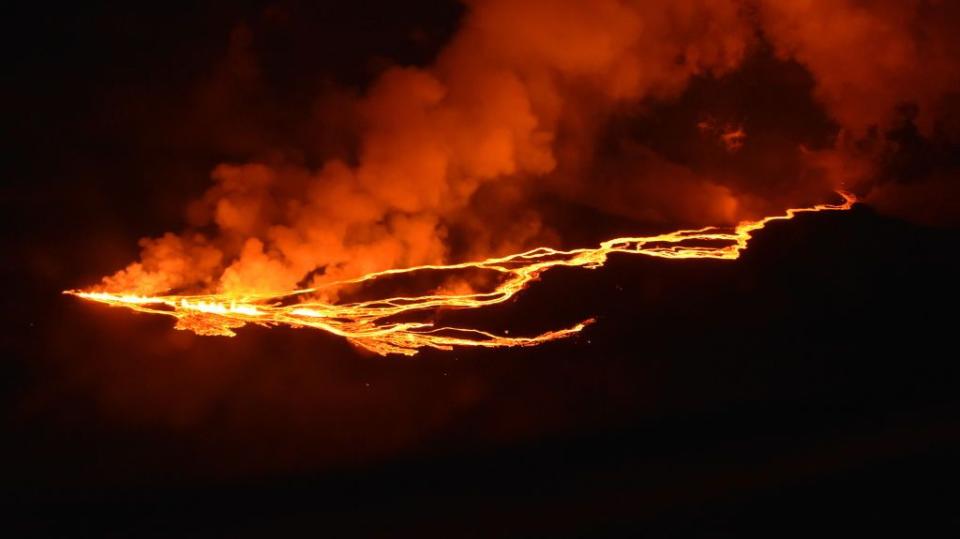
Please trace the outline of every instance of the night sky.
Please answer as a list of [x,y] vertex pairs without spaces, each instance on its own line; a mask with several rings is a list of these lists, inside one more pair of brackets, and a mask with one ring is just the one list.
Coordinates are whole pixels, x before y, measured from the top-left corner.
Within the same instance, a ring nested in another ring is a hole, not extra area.
[[[192,201],[208,190],[212,169],[222,162],[281,161],[316,168],[330,155],[348,155],[358,143],[340,104],[362,93],[390,65],[429,65],[455,32],[465,10],[458,2],[419,2],[309,3],[203,2],[184,8],[79,6],[56,10],[26,9],[7,15],[6,111],[8,168],[0,192],[4,205],[3,357],[0,363],[0,487],[9,537],[286,537],[308,533],[339,537],[656,537],[897,533],[951,535],[960,529],[956,507],[960,442],[960,370],[954,353],[960,243],[954,219],[918,220],[861,203],[848,212],[811,214],[764,228],[736,262],[615,256],[602,270],[554,270],[517,300],[464,317],[488,326],[531,333],[594,317],[597,322],[575,338],[526,349],[425,351],[413,358],[373,356],[334,336],[310,330],[246,328],[230,340],[174,331],[170,320],[89,304],[60,292],[91,285],[138,257],[138,240],[182,228]],[[606,172],[640,159],[611,138],[631,140],[699,170],[723,169],[745,177],[773,166],[745,150],[744,164],[729,164],[722,150],[684,144],[681,126],[705,108],[750,121],[764,152],[794,142],[823,148],[836,124],[810,98],[812,79],[802,68],[763,50],[739,74],[718,82],[704,77],[653,116],[628,109],[598,143]],[[528,198],[567,244],[593,244],[613,233],[660,229],[667,225],[561,189]],[[952,143],[930,142],[906,124],[892,135],[901,148],[884,164],[893,182],[949,172],[958,161]],[[752,96],[765,76],[779,81],[781,101]],[[256,58],[255,83],[229,86],[248,71],[248,57]],[[785,184],[757,188],[756,193],[787,191]]]

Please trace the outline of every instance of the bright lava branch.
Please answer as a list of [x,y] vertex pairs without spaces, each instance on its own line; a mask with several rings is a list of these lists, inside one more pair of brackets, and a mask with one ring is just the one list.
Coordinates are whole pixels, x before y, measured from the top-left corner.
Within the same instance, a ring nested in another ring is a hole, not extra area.
[[204,335],[235,336],[234,330],[249,323],[270,326],[313,327],[341,336],[357,345],[382,355],[395,354],[413,355],[425,347],[449,350],[456,346],[489,347],[531,346],[577,334],[593,321],[588,319],[571,327],[526,337],[505,336],[467,327],[438,326],[429,321],[402,321],[405,316],[445,309],[477,309],[505,302],[526,288],[547,270],[560,266],[594,269],[603,266],[611,253],[637,254],[670,259],[713,259],[736,260],[747,246],[753,232],[774,221],[793,219],[798,213],[848,210],[856,200],[850,193],[840,192],[844,202],[787,210],[784,214],[741,223],[735,227],[708,227],[643,237],[621,237],[602,242],[599,247],[565,250],[542,247],[504,257],[449,265],[430,265],[376,272],[354,279],[327,284],[324,288],[361,284],[391,276],[402,276],[424,271],[447,272],[478,270],[495,272],[500,278],[494,289],[482,292],[443,294],[435,292],[411,297],[402,296],[340,304],[316,301],[317,287],[278,294],[235,295],[227,294],[143,296],[130,294],[72,290],[64,292],[88,300],[148,313],[171,316],[177,319],[176,328]]

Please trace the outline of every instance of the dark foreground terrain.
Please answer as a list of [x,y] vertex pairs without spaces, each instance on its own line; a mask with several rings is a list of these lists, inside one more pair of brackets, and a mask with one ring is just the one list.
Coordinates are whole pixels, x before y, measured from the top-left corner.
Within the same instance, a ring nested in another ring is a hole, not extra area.
[[248,328],[232,339],[198,337],[171,329],[170,321],[87,304],[57,293],[76,283],[77,246],[34,256],[30,274],[21,275],[5,309],[3,468],[4,528],[25,536],[198,537],[278,537],[302,531],[338,536],[737,536],[746,531],[774,534],[958,531],[956,457],[960,448],[960,370],[955,359],[957,235],[889,220],[859,206],[851,212],[809,215],[762,230],[740,262],[674,261],[619,256],[604,269],[551,272],[517,302],[481,315],[488,325],[532,330],[594,315],[598,322],[576,339],[523,350],[428,352],[412,359],[370,357],[331,336],[304,330]]

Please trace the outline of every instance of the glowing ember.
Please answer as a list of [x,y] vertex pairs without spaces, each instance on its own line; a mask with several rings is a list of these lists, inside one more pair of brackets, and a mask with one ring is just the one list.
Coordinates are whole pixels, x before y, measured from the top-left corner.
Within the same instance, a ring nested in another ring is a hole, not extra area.
[[437,326],[428,321],[405,322],[396,321],[405,315],[447,309],[476,309],[505,302],[526,288],[544,272],[557,266],[596,268],[603,266],[611,253],[637,254],[672,259],[701,258],[735,260],[746,247],[752,233],[773,221],[791,219],[800,213],[850,209],[855,201],[854,195],[842,192],[843,203],[787,210],[785,214],[742,223],[732,228],[709,227],[644,237],[622,237],[609,240],[594,248],[565,251],[542,247],[509,256],[459,264],[422,266],[371,273],[358,278],[325,285],[331,287],[363,283],[390,276],[425,271],[453,272],[467,270],[494,271],[502,278],[492,291],[455,294],[434,293],[340,304],[316,301],[316,287],[282,294],[232,294],[146,296],[118,293],[71,291],[64,292],[85,299],[142,312],[171,316],[177,319],[176,328],[204,335],[235,336],[234,330],[249,323],[271,326],[312,327],[344,337],[357,345],[382,355],[391,353],[413,355],[426,346],[449,351],[453,346],[497,347],[530,346],[575,335],[593,321],[586,320],[574,326],[529,337],[503,336],[473,328]]

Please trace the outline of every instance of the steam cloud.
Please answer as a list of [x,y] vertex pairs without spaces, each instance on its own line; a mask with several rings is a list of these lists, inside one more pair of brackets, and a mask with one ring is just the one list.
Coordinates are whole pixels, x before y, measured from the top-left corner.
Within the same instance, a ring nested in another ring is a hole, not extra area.
[[[960,141],[957,107],[960,5],[932,0],[532,0],[470,0],[459,31],[429,67],[389,67],[361,98],[339,97],[338,108],[343,137],[357,144],[315,168],[285,161],[219,165],[212,173],[213,187],[190,207],[190,231],[142,240],[142,259],[103,281],[104,290],[157,294],[171,290],[282,291],[385,269],[505,253],[537,244],[561,242],[562,230],[538,211],[540,200],[557,199],[651,224],[676,225],[729,223],[818,198],[840,186],[856,190],[883,211],[931,222],[950,221],[956,213],[956,165],[949,157]],[[751,106],[724,104],[726,96],[738,93],[760,99],[764,114],[751,115]],[[256,67],[241,55],[229,58],[246,77],[256,77]],[[811,120],[791,109],[793,103],[810,104],[819,120]],[[241,51],[253,38],[242,32],[234,37]]]

